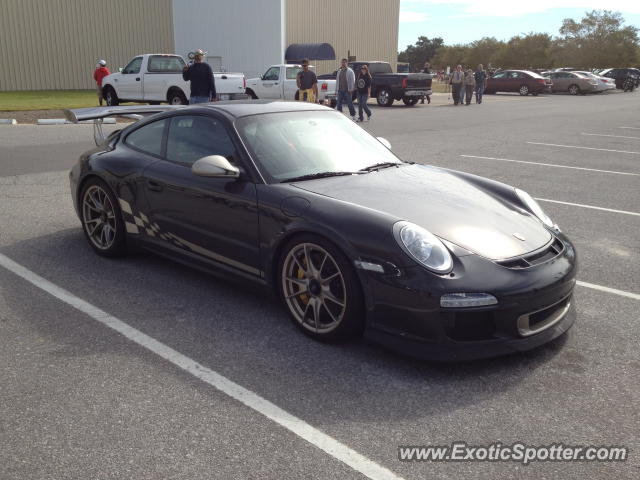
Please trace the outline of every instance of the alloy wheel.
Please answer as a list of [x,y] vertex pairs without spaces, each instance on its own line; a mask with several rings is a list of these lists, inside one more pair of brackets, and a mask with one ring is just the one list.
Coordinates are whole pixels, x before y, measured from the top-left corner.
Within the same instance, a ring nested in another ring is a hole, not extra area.
[[344,276],[337,262],[327,250],[314,243],[301,243],[294,246],[287,255],[282,266],[281,275],[282,289],[286,304],[297,322],[308,331],[318,334],[326,334],[339,326],[345,314],[347,306],[347,293]]
[[116,220],[114,207],[107,193],[99,185],[93,185],[86,190],[83,198],[82,209],[84,226],[88,237],[95,247],[101,250],[107,250],[112,246],[116,237]]

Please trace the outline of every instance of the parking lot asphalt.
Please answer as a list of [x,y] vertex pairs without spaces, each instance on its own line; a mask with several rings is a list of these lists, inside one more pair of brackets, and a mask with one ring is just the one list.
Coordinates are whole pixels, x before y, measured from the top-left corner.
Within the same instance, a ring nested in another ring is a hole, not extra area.
[[[527,354],[459,364],[438,364],[414,361],[361,340],[342,345],[321,345],[300,334],[273,299],[248,285],[206,275],[151,255],[137,253],[116,262],[95,256],[86,243],[70,200],[67,172],[81,151],[92,146],[91,126],[0,126],[0,254],[269,402],[364,458],[358,471],[310,441],[127,338],[0,265],[0,478],[245,478],[276,479],[375,478],[376,466],[404,479],[433,478],[639,478],[640,382],[639,322],[640,290],[640,93],[585,96],[486,96],[484,104],[452,107],[442,94],[429,106],[374,108],[372,121],[363,126],[373,134],[387,138],[402,159],[465,171],[499,180],[529,191],[576,244],[581,266],[576,294],[577,322],[567,336]],[[446,445],[456,441],[480,444],[524,442],[533,445],[625,445],[631,449],[627,462],[538,462],[527,466],[505,462],[399,462],[398,445]]]

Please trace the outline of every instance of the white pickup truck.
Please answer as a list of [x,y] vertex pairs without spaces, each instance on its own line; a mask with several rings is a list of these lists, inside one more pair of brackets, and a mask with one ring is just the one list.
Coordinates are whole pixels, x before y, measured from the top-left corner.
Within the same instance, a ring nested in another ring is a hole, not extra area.
[[[265,73],[259,77],[247,80],[246,90],[246,94],[255,99],[272,99],[295,100],[297,89],[296,76],[302,69],[301,65],[293,64],[282,64],[269,67]],[[324,103],[325,97],[329,94],[333,94],[335,90],[335,80],[318,80],[318,103]]]
[[[113,73],[105,77],[102,82],[103,96],[108,106],[116,106],[122,102],[143,102],[155,104],[162,102],[167,102],[174,105],[187,104],[190,88],[190,83],[182,78],[183,67],[187,64],[180,55],[158,54],[145,54],[134,57],[119,73]],[[222,73],[214,72],[214,76],[217,96],[222,100],[230,100],[246,98],[245,91],[245,79],[243,73]]]

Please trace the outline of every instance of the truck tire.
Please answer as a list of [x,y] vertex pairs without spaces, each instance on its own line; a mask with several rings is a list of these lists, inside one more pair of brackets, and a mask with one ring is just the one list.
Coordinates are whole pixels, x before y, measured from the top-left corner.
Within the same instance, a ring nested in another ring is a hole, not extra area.
[[174,89],[169,92],[167,100],[169,104],[174,105],[187,105],[188,103],[187,99],[182,91],[178,89]]
[[118,106],[119,104],[119,100],[117,95],[115,91],[111,86],[108,86],[104,88],[104,90],[103,95],[107,106]]
[[411,97],[403,96],[402,100],[405,105],[408,106],[412,106],[416,105],[419,99],[419,97]]
[[376,93],[376,98],[378,105],[386,107],[390,107],[394,101],[391,91],[387,88],[382,88]]

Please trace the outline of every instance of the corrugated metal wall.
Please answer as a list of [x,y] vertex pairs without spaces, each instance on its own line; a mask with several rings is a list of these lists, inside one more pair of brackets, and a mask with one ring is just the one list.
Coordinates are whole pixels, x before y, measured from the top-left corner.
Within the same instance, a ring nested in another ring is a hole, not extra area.
[[174,47],[172,23],[171,0],[0,0],[0,90],[77,89],[88,89],[96,87],[92,75],[98,59],[104,58],[113,72],[137,54],[146,53],[174,53]]
[[209,56],[221,58],[221,65],[227,72],[244,72],[247,78],[254,77],[265,72],[270,65],[281,63],[282,40],[281,35],[282,29],[281,0],[173,0],[173,11],[176,52],[184,56],[189,52],[201,48],[207,51]]
[[336,69],[341,58],[346,58],[349,52],[359,60],[377,60],[390,62],[395,72],[397,57],[397,50],[400,0],[286,0],[286,10],[287,14],[286,29],[287,45],[294,43],[313,43],[328,42],[334,47],[336,54],[336,61],[314,61],[317,73],[330,73]]

